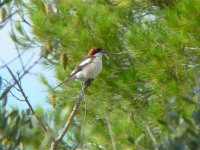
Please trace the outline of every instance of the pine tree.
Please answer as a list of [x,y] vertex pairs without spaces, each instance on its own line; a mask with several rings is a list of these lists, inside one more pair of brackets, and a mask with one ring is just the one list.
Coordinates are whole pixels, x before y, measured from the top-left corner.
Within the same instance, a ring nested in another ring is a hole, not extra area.
[[[59,146],[69,149],[78,146],[79,148],[90,149],[154,149],[159,147],[159,143],[163,143],[165,135],[169,133],[167,129],[162,124],[167,120],[174,129],[179,125],[178,116],[183,116],[188,117],[195,107],[182,100],[195,85],[199,88],[199,82],[195,76],[193,70],[199,67],[199,56],[200,24],[199,20],[200,10],[200,5],[198,5],[198,0],[156,1],[151,0],[147,1],[117,0],[113,1],[109,0],[87,0],[83,1],[79,0],[62,0],[48,1],[36,0],[29,3],[22,3],[25,9],[28,13],[32,24],[31,31],[35,43],[39,43],[42,45],[41,54],[46,65],[54,68],[57,79],[61,81],[65,79],[72,69],[78,63],[91,47],[100,47],[106,50],[110,56],[109,60],[103,59],[103,71],[94,81],[87,91],[85,98],[80,107],[63,141]],[[43,119],[50,124],[52,133],[48,136],[47,142],[40,146],[50,146],[49,142],[52,136],[56,136],[55,132],[62,128],[76,100],[77,93],[81,90],[80,83],[73,81],[61,86],[60,90],[52,91],[53,86],[48,79],[41,77],[44,84],[48,85],[49,97],[49,101],[53,108],[43,115]],[[198,97],[193,100],[198,102]]]

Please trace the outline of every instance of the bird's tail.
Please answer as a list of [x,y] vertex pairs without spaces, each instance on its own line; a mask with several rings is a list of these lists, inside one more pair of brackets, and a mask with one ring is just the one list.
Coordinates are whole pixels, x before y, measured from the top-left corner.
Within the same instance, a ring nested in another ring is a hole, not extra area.
[[72,80],[70,78],[66,78],[66,79],[55,87],[53,88],[54,90],[61,85],[69,81],[70,80]]

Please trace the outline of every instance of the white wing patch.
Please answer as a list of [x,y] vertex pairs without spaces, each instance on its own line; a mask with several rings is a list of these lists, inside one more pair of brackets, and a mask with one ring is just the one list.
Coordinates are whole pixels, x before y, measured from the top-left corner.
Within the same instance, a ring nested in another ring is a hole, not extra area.
[[79,66],[83,66],[91,61],[91,58],[87,58],[87,59],[80,63]]
[[71,72],[70,76],[75,73],[76,69],[76,68]]
[[78,68],[83,66],[89,63],[92,59],[90,58],[85,59],[83,62],[82,62],[72,71],[70,75],[73,75],[78,69]]

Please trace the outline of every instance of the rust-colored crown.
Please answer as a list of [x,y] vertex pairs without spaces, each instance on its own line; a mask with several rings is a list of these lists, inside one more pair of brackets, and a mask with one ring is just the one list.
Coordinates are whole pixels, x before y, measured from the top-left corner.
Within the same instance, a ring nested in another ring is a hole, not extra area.
[[102,49],[100,48],[91,48],[88,54],[88,56],[91,56],[96,54],[97,53],[102,51]]

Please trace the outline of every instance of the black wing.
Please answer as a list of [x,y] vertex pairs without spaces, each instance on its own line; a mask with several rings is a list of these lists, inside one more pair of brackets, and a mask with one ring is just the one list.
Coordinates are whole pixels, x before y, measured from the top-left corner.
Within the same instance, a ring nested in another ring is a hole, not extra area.
[[69,78],[73,76],[75,74],[83,70],[84,67],[91,63],[91,62],[94,58],[94,56],[88,56],[84,58],[80,64],[76,66],[74,70],[73,70],[69,76]]

